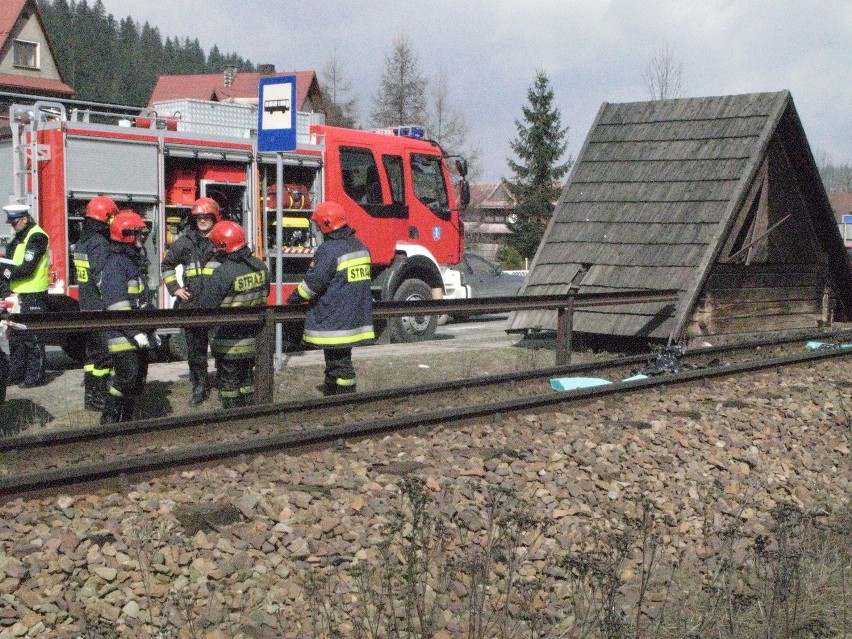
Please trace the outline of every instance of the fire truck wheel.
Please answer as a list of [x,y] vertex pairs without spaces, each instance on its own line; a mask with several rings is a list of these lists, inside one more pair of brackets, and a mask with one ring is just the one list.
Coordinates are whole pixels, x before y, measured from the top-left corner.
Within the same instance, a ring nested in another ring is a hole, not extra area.
[[[396,318],[392,318],[389,323],[391,342],[411,342],[424,341],[430,339],[434,336],[438,321],[438,315],[413,315]],[[407,279],[401,284],[394,294],[394,301],[423,301],[432,299],[431,289],[424,281],[417,279]]]

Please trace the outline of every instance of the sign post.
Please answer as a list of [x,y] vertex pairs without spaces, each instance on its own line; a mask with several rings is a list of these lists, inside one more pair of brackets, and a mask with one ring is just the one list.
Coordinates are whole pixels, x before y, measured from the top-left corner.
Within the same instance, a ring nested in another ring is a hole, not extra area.
[[[283,231],[283,153],[297,148],[295,99],[296,93],[296,76],[280,76],[271,78],[262,78],[259,83],[258,110],[258,152],[276,152],[276,255],[275,274],[276,290],[275,301],[277,306],[283,304],[281,284],[283,279],[283,260],[282,255]],[[276,323],[275,354],[275,369],[280,370],[282,363],[282,326]]]

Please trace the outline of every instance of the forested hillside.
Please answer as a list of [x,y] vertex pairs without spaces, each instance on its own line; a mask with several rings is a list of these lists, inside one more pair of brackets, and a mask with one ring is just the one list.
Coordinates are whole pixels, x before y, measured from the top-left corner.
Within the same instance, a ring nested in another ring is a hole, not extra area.
[[158,77],[163,74],[185,74],[218,72],[227,64],[234,64],[241,70],[255,70],[251,61],[234,54],[223,54],[215,45],[207,54],[201,49],[198,39],[171,37],[163,38],[158,28],[146,22],[141,25],[129,16],[118,20],[106,11],[100,0],[90,4],[85,0],[39,0],[49,38],[67,83],[76,90],[78,99],[121,104],[146,105]]

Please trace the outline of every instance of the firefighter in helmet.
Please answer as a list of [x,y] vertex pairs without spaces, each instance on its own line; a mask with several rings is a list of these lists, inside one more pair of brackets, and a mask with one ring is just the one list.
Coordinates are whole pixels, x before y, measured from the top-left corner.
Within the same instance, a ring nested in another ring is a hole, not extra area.
[[372,322],[371,259],[368,249],[356,236],[348,221],[342,206],[336,202],[328,201],[318,205],[311,218],[318,226],[324,237],[302,282],[288,298],[287,304],[308,303],[303,338],[304,343],[324,349],[325,373],[322,391],[325,396],[356,392],[356,375],[351,356],[353,346],[375,338]]
[[[256,306],[265,306],[270,289],[269,272],[264,262],[253,256],[247,245],[245,234],[241,226],[234,221],[219,221],[211,230],[209,237],[220,263],[202,290],[200,304],[204,309]],[[261,327],[254,325],[223,325],[216,330],[211,343],[217,369],[217,387],[223,408],[252,405],[254,395],[253,372],[257,353],[256,337]]]
[[[200,197],[193,205],[190,212],[190,225],[169,248],[162,262],[163,281],[170,294],[176,298],[176,308],[198,308],[203,291],[218,265],[209,236],[215,224],[222,220],[219,204],[210,197]],[[192,386],[190,404],[194,406],[201,404],[209,395],[207,354],[209,338],[209,326],[184,328],[190,379]],[[182,283],[178,276],[177,266],[183,266]]]
[[[6,246],[6,256],[13,264],[4,263],[0,269],[0,288],[4,297],[10,293],[18,294],[21,314],[46,312],[49,283],[49,237],[29,214],[30,206],[22,204],[11,204],[4,207],[8,223],[14,232],[14,236]],[[38,335],[22,331],[14,331],[9,335],[10,359],[9,383],[19,383],[20,388],[29,388],[43,385],[45,381],[45,344]]]
[[[74,267],[79,294],[79,303],[81,311],[102,311],[105,307],[101,292],[98,285],[102,271],[110,252],[110,223],[119,211],[113,200],[106,196],[97,196],[88,202],[85,211],[80,239],[72,248]],[[111,360],[106,345],[104,334],[99,331],[90,331],[86,337],[86,360],[84,366],[84,409],[95,411],[102,411],[105,404],[111,368]]]
[[[106,311],[131,311],[143,308],[147,300],[146,284],[139,263],[148,229],[142,217],[132,210],[122,210],[115,217],[110,226],[110,251],[98,281]],[[108,352],[112,358],[113,372],[101,419],[102,424],[132,420],[136,404],[145,387],[148,367],[148,350],[156,346],[156,334],[152,331],[128,328],[124,329],[110,329],[106,331]]]

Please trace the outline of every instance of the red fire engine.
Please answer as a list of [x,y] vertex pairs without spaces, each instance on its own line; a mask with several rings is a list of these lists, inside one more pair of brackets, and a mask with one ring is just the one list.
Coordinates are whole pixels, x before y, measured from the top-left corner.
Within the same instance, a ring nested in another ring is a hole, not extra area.
[[[256,151],[257,110],[251,105],[185,100],[157,104],[153,110],[86,103],[38,100],[30,104],[14,104],[10,109],[10,129],[0,136],[0,166],[12,167],[11,173],[0,172],[0,194],[4,186],[14,201],[30,204],[33,215],[51,238],[52,310],[76,309],[77,291],[70,265],[70,247],[79,237],[85,205],[94,195],[109,195],[122,208],[132,208],[150,224],[151,232],[146,246],[150,259],[149,283],[157,306],[168,309],[173,301],[161,284],[160,257],[180,232],[193,201],[202,195],[217,199],[227,217],[243,225],[257,255],[267,260],[274,277],[278,251],[282,256],[282,298],[301,280],[322,237],[309,220],[314,205],[328,198],[342,203],[354,228],[371,251],[374,267],[374,297],[378,300],[410,300],[469,297],[469,291],[454,268],[463,254],[464,233],[445,155],[439,145],[422,138],[422,129],[411,127],[370,132],[321,125],[321,115],[297,113],[297,150],[283,154],[283,183],[276,185],[276,155]],[[437,316],[410,316],[389,322],[388,333],[394,341],[417,341],[434,335]],[[277,191],[283,188],[282,245],[276,244]],[[466,163],[457,159],[456,168],[461,179],[463,207],[467,200]],[[12,230],[0,219],[0,255]]]

